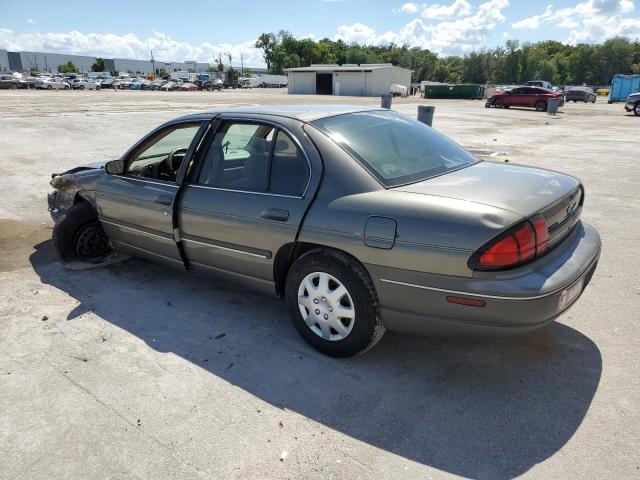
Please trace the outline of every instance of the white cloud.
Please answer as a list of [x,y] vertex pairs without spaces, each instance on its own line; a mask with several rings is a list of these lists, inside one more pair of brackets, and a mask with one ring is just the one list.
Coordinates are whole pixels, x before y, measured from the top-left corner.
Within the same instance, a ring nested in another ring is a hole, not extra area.
[[418,12],[421,6],[419,4],[413,3],[409,2],[411,3],[406,3],[402,4],[400,8],[396,10],[394,10],[396,13],[399,12],[410,14],[414,14]]
[[245,66],[263,66],[264,62],[261,52],[255,48],[255,39],[237,44],[219,43],[214,44],[207,42],[196,45],[176,40],[161,32],[154,31],[152,36],[141,38],[132,33],[123,35],[87,33],[77,31],[44,33],[36,32],[18,34],[12,30],[0,28],[0,48],[12,51],[36,51],[96,56],[108,58],[124,58],[148,60],[152,49],[155,58],[161,61],[174,61],[195,60],[203,62],[212,62],[213,58],[217,58],[219,52],[231,52],[234,64],[240,63],[240,53],[244,56]]
[[28,24],[33,25],[37,25],[38,22],[30,18],[29,17],[26,21]]
[[[509,4],[509,0],[491,0],[479,5],[474,13],[465,14],[461,13],[461,17],[453,20],[431,23],[422,18],[425,6],[420,11],[420,17],[414,19],[409,22],[397,32],[391,31],[379,33],[372,28],[361,23],[356,23],[339,27],[335,39],[341,39],[347,43],[354,42],[371,45],[383,45],[393,43],[429,49],[439,54],[448,55],[460,54],[480,48],[485,44],[487,34],[506,19],[502,12]],[[455,7],[461,12],[460,7]]]
[[437,19],[441,20],[468,15],[472,12],[472,5],[466,0],[453,0],[452,4],[419,4],[411,2],[402,4],[399,9],[394,9],[393,12],[396,13],[417,14],[419,13],[421,17],[428,19]]
[[422,18],[433,19],[447,19],[456,17],[469,15],[472,10],[471,5],[465,0],[455,0],[451,5],[430,4],[424,5],[421,14]]
[[634,4],[633,0],[587,0],[578,3],[574,6],[554,10],[553,5],[549,5],[543,13],[519,20],[512,24],[512,28],[535,30],[546,25],[550,25],[564,29],[571,29],[566,41],[571,44],[586,42],[600,42],[615,36],[623,36],[631,38],[640,38],[640,18],[633,18]]

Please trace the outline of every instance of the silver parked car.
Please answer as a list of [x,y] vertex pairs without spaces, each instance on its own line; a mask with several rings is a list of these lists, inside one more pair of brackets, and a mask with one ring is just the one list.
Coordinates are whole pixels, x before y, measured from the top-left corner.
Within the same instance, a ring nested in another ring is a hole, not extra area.
[[626,101],[625,106],[625,110],[628,112],[633,112],[636,116],[640,116],[640,92],[636,92],[629,95]]
[[585,197],[583,185],[573,177],[548,170],[480,160],[428,126],[393,111],[349,106],[265,106],[237,108],[176,118],[148,134],[116,161],[74,169],[54,176],[48,205],[56,224],[52,237],[62,262],[101,262],[118,252],[147,258],[189,270],[208,272],[285,298],[295,327],[307,342],[325,354],[340,357],[358,354],[375,345],[386,329],[418,334],[439,333],[520,333],[544,326],[569,308],[585,289],[595,270],[602,246],[597,231],[580,220]]
[[52,90],[54,89],[69,90],[71,86],[67,82],[55,77],[50,78],[46,78],[36,84],[35,87],[39,89],[45,89]]
[[72,89],[85,90],[101,90],[101,85],[97,82],[92,79],[77,78],[70,81],[70,86]]

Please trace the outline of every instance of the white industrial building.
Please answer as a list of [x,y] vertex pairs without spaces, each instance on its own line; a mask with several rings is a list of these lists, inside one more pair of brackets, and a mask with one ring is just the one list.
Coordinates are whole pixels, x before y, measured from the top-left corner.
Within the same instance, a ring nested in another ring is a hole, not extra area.
[[[58,66],[63,65],[70,61],[77,67],[80,72],[90,72],[93,65],[98,58],[94,56],[74,55],[55,53],[21,51],[13,52],[0,49],[0,72],[11,71],[23,72],[36,71],[46,71],[57,72]],[[103,58],[106,71],[124,73],[146,75],[153,73],[159,74],[163,71],[168,74],[175,71],[204,72],[213,65],[189,60],[182,62],[170,62],[116,58]],[[267,72],[265,68],[251,68],[252,72],[257,73]],[[240,70],[240,66],[234,66],[235,69]]]
[[288,93],[293,94],[307,94],[353,96],[379,96],[390,91],[393,84],[401,85],[409,89],[411,84],[411,70],[387,64],[369,64],[353,65],[346,64],[342,65],[313,65],[306,67],[288,69]]

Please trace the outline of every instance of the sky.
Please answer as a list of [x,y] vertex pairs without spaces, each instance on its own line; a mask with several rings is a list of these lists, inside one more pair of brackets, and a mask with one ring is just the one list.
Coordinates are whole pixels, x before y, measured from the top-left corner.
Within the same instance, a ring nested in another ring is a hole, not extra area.
[[569,43],[599,43],[616,35],[640,40],[640,0],[560,0],[550,3],[517,0],[439,0],[435,2],[418,3],[389,0],[243,0],[236,2],[121,1],[117,0],[99,2],[68,0],[62,2],[33,0],[0,0],[0,47],[12,51],[38,51],[124,58],[149,59],[151,49],[158,61],[194,60],[211,63],[219,54],[231,53],[234,64],[239,64],[242,53],[245,66],[264,66],[262,55],[253,45],[261,33],[287,30],[299,38],[309,37],[318,40],[324,38],[371,45],[402,44],[429,49],[441,56],[462,55],[471,51],[502,45],[506,40],[535,41],[551,39]]

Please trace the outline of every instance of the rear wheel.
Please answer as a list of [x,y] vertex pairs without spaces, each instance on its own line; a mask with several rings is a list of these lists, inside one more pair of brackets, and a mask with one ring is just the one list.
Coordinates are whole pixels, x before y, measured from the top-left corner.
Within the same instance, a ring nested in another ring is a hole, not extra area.
[[381,320],[377,295],[372,281],[365,269],[355,260],[343,253],[322,249],[318,249],[305,254],[296,261],[289,272],[286,280],[285,295],[289,312],[295,327],[304,340],[315,349],[327,355],[335,357],[348,357],[363,353],[379,341],[385,330]]
[[81,89],[79,90],[85,90],[86,87],[83,85],[82,84],[79,88]]
[[634,113],[636,116],[640,116],[640,102],[639,102],[635,104],[634,109]]
[[535,104],[535,109],[540,112],[546,111],[547,109],[547,102],[543,100],[538,100]]
[[53,242],[56,251],[62,263],[83,262],[95,264],[103,261],[113,253],[107,237],[98,219],[97,213],[88,202],[83,201],[76,204],[68,210],[66,217],[55,226],[53,232]]

